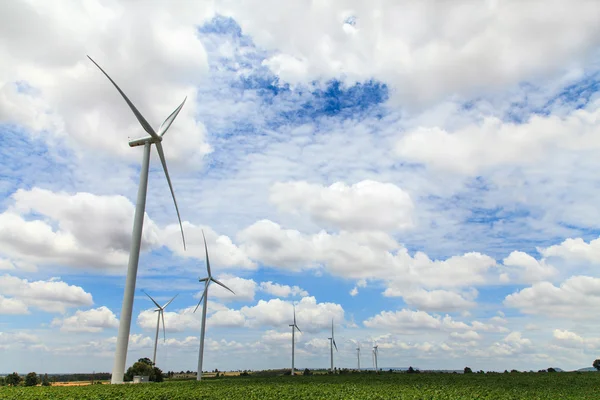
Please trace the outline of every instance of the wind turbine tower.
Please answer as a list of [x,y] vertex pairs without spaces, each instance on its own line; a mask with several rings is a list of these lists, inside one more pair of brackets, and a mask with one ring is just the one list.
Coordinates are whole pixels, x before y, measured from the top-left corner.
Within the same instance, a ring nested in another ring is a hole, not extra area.
[[358,345],[357,349],[356,347],[357,353],[358,369],[359,373],[361,371],[360,362],[360,345]]
[[178,207],[169,175],[162,145],[163,136],[168,130],[185,103],[186,99],[169,115],[156,132],[120,88],[110,77],[92,58],[88,57],[110,81],[121,95],[143,128],[150,136],[129,141],[129,147],[144,146],[143,158],[136,204],[127,274],[118,332],[115,357],[112,373],[111,383],[116,384],[123,383],[129,338],[136,281],[146,200],[150,153],[151,145],[155,144],[170,189],[179,221],[183,241],[184,251],[186,246]]
[[294,304],[293,319],[293,324],[288,325],[293,328],[292,329],[292,361],[291,376],[295,375],[295,333],[296,328],[300,333],[301,331],[299,327],[298,328],[296,321],[295,306]]
[[206,325],[207,303],[208,289],[211,282],[213,282],[219,285],[228,290],[235,295],[233,291],[225,285],[213,277],[211,271],[209,258],[205,236],[202,230],[204,241],[206,257],[206,263],[208,276],[205,278],[199,279],[200,282],[204,282],[205,284],[204,290],[199,302],[194,311],[194,314],[203,301],[203,312],[202,316],[201,329],[200,344],[198,366],[197,377],[197,381],[200,381],[202,376],[202,370],[204,346],[204,342]]
[[175,299],[176,295],[163,306],[161,307],[148,293],[144,292],[156,306],[158,308],[154,311],[159,313],[158,314],[156,331],[154,348],[153,359],[153,364],[156,365],[156,357],[157,347],[159,332],[160,322],[162,318],[163,325],[163,336],[166,341],[166,331],[164,319],[164,309]]
[[330,350],[331,370],[332,374],[334,371],[333,351],[333,347],[335,347],[337,353],[338,349],[334,338],[334,329],[333,320],[332,318],[331,333],[331,337],[327,339],[331,340],[330,341]]
[[373,353],[374,365],[376,373],[379,373],[378,366],[378,345],[374,345],[373,349]]

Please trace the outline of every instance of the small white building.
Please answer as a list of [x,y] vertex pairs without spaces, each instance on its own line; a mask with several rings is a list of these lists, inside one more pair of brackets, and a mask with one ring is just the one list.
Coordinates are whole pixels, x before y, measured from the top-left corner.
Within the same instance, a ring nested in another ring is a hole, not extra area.
[[134,376],[133,378],[133,382],[134,384],[139,383],[145,383],[149,382],[149,376]]

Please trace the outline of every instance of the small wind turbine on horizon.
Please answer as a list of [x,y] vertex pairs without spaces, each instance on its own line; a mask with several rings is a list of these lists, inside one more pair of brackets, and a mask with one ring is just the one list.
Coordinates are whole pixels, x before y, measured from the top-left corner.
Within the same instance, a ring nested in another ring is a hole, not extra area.
[[143,128],[150,136],[129,141],[129,147],[144,146],[144,150],[133,225],[131,245],[124,293],[119,325],[114,363],[112,373],[111,384],[118,384],[123,383],[130,330],[135,289],[141,242],[144,215],[145,211],[151,144],[155,145],[163,168],[176,209],[182,235],[184,251],[186,247],[180,215],[167,167],[162,144],[163,137],[181,110],[187,98],[166,118],[156,132],[120,88],[112,79],[92,58],[87,56],[109,80],[121,95]]
[[166,331],[164,319],[164,309],[178,296],[176,295],[164,305],[161,307],[149,294],[144,291],[144,292],[157,307],[154,311],[159,313],[158,314],[156,331],[155,340],[153,358],[153,364],[156,365],[156,359],[157,347],[159,332],[160,322],[162,318],[163,325],[163,337],[166,342]]
[[301,331],[296,322],[295,305],[293,305],[293,324],[288,325],[293,328],[292,329],[292,363],[291,376],[295,376],[295,332],[296,328],[301,334]]
[[334,332],[333,317],[332,319],[331,332],[331,337],[327,339],[331,340],[330,341],[330,352],[331,370],[332,374],[334,370],[333,350],[333,347],[335,347],[337,353],[338,349],[334,338]]
[[378,354],[378,345],[374,345],[373,348],[373,357],[374,365],[376,373],[379,373],[378,366],[378,358],[377,360]]
[[356,347],[357,353],[358,369],[359,373],[361,371],[360,362],[360,345],[359,343],[357,349]]
[[213,282],[228,290],[235,295],[235,292],[219,281],[213,278],[210,267],[210,263],[206,241],[203,230],[202,231],[204,242],[206,258],[206,262],[208,277],[199,279],[199,282],[204,282],[205,284],[204,290],[199,302],[194,311],[194,314],[204,299],[203,305],[203,309],[201,327],[200,345],[197,376],[197,381],[200,381],[202,376],[202,370],[204,346],[205,331],[206,325],[207,302],[208,290],[210,283]]

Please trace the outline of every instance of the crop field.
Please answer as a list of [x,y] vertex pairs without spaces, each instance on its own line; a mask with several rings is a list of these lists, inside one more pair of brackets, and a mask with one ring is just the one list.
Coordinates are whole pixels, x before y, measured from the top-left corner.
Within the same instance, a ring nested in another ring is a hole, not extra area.
[[515,399],[598,399],[600,395],[600,373],[534,373],[498,374],[383,374],[378,376],[373,374],[322,376],[284,376],[271,378],[253,377],[239,377],[207,379],[199,383],[191,381],[139,384],[81,386],[73,387],[0,387],[0,399],[6,400],[55,399],[89,400],[128,399],[134,400],[241,399],[247,400],[280,399],[418,399],[488,399],[492,400]]

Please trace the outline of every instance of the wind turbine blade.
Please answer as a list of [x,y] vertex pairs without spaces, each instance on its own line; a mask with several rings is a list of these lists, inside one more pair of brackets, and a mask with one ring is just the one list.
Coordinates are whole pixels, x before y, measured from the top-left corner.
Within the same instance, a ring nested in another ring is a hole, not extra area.
[[88,57],[101,71],[110,81],[120,93],[134,114],[145,131],[149,134],[155,139],[160,140],[160,137],[156,133],[151,126],[128,98],[120,88],[106,72],[88,55]]
[[148,294],[144,291],[143,291],[152,301],[160,310],[161,308],[161,306]]
[[337,352],[338,350],[338,349],[335,341],[332,337],[332,341],[334,346],[336,350]]
[[294,323],[295,328],[300,332],[302,332],[298,326],[297,327],[296,323]]
[[211,277],[210,279],[217,284],[228,290],[235,295],[235,292],[233,291],[225,285],[217,280]]
[[208,274],[209,279],[210,278],[212,278],[212,276],[210,268],[210,264],[209,259],[207,247],[205,236],[203,230],[202,231],[205,248],[206,258],[206,262]]
[[161,125],[158,130],[157,134],[162,137],[166,132],[169,128],[180,111],[185,103],[187,98],[187,95],[186,97],[183,101],[165,120]]
[[162,309],[164,309],[169,305],[170,305],[173,300],[179,295],[177,294],[163,306]]
[[182,238],[183,242],[184,250],[186,250],[185,238],[184,235],[180,214],[172,185],[168,171],[164,153],[161,142],[156,142],[155,145],[161,161],[165,174],[172,196],[175,206],[180,226]]
[[206,284],[202,295],[195,309],[194,308],[194,313],[196,312],[207,292],[208,286],[208,284]]
[[166,331],[164,317],[164,310],[161,310],[161,314],[163,326],[163,334],[164,342],[166,342]]

